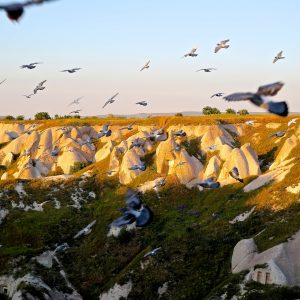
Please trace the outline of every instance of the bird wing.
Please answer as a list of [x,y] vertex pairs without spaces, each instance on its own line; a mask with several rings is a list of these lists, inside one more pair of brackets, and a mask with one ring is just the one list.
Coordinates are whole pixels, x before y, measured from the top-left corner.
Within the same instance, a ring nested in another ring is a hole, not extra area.
[[112,100],[118,96],[120,94],[118,93],[117,93],[111,97],[110,100]]
[[39,83],[39,86],[43,86],[43,84],[48,80],[45,80]]
[[225,44],[229,42],[231,40],[227,39],[220,42],[223,44]]
[[1,81],[0,84],[0,85],[6,81],[8,79],[5,79]]
[[275,63],[278,59],[277,55],[273,60],[273,63]]
[[217,46],[215,48],[214,52],[216,53],[222,48],[218,43]]
[[190,52],[190,53],[194,54],[197,50],[197,48],[193,48]]
[[105,108],[110,102],[110,100],[106,101],[102,108]]
[[253,98],[254,94],[252,93],[235,93],[231,94],[222,98],[226,100],[227,101],[242,101],[251,100]]
[[275,96],[278,92],[284,85],[284,83],[280,82],[276,82],[274,83],[262,86],[259,87],[257,93],[258,95],[269,96]]
[[150,59],[146,64],[147,65],[144,65],[148,67],[150,63]]
[[107,131],[109,126],[109,124],[105,124],[104,126],[103,124],[103,131]]
[[277,57],[282,57],[283,51],[280,51],[277,55]]

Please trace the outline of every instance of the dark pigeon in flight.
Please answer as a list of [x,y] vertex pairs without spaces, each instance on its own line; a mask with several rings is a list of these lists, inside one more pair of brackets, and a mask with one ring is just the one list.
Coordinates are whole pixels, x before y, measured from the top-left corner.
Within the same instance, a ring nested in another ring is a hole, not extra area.
[[240,178],[239,172],[237,168],[238,167],[234,167],[229,173],[231,177],[238,181],[242,183],[244,182],[244,180]]

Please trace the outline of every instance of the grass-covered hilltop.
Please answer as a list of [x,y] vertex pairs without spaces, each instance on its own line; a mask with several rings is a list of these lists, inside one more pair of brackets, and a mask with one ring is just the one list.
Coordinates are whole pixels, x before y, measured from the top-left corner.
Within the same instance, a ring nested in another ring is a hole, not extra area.
[[[144,119],[83,119],[36,121],[0,121],[0,299],[208,299],[300,299],[300,120],[287,125],[295,116],[284,118],[266,115],[235,116],[231,115],[197,117],[156,117]],[[133,223],[121,226],[110,226],[114,221],[121,217],[126,206],[125,197],[129,189],[138,192],[143,205],[153,211],[153,218],[146,226],[140,227]],[[208,177],[221,185],[215,188],[205,188]],[[105,134],[102,126],[108,123],[112,134]],[[234,168],[238,169],[238,180],[231,175]],[[144,163],[146,167],[144,171],[133,167]],[[145,255],[156,248],[153,254]]]

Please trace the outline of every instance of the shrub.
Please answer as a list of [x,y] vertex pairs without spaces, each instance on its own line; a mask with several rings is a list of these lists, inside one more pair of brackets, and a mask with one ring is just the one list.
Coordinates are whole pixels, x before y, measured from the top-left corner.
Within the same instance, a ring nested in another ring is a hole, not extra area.
[[89,162],[75,162],[73,166],[70,167],[70,174],[73,174],[81,170],[90,164]]
[[234,114],[235,116],[236,112],[234,109],[230,108],[227,108],[229,109],[226,109],[226,114]]
[[25,119],[24,115],[20,115],[16,117],[16,120],[24,120]]
[[220,114],[221,114],[220,110],[219,109],[214,107],[207,106],[202,109],[202,113],[205,115]]
[[183,115],[182,113],[176,113],[175,116],[180,117],[184,116]]
[[240,110],[237,112],[239,115],[248,115],[249,114],[248,110],[244,109]]
[[49,120],[51,119],[50,115],[46,112],[40,112],[36,114],[35,115],[35,120]]
[[7,117],[6,115],[4,119],[7,120],[14,120],[16,119],[12,116],[11,115],[7,115]]

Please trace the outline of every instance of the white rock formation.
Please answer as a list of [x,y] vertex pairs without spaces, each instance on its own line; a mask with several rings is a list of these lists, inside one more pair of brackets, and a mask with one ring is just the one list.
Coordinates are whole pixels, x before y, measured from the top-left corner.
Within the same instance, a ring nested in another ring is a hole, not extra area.
[[123,285],[120,285],[116,283],[109,291],[100,295],[99,298],[101,300],[118,300],[122,297],[124,297],[126,300],[132,288],[132,281],[129,281]]

